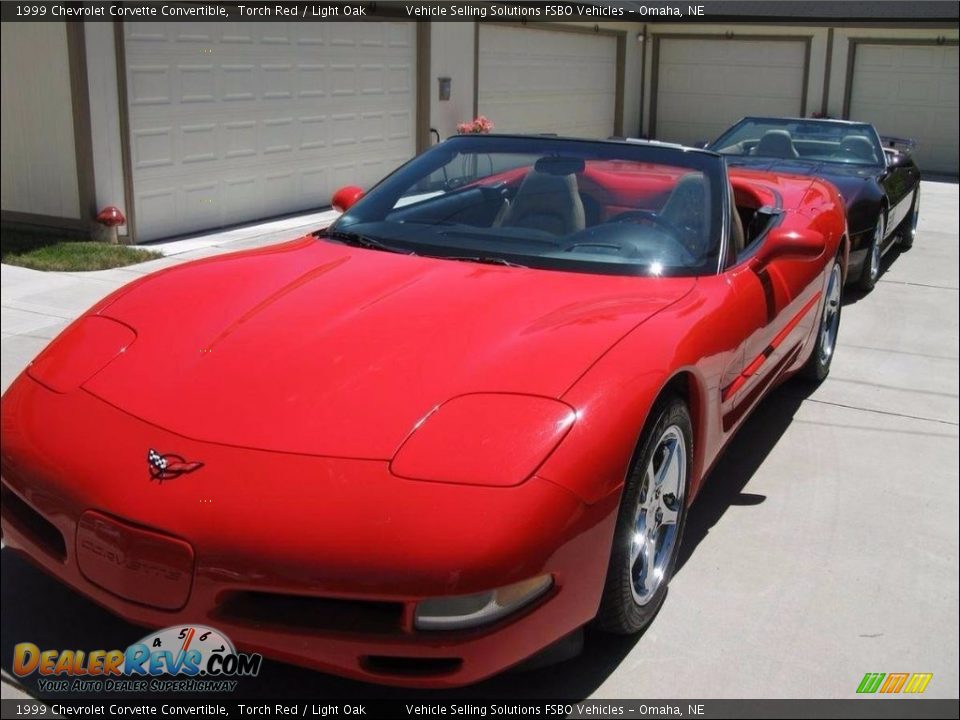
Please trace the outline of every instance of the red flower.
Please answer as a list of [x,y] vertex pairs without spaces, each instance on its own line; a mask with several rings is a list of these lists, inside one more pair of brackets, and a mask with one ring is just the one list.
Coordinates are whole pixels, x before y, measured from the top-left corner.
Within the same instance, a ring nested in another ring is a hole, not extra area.
[[494,128],[494,124],[485,116],[481,115],[471,121],[460,123],[456,126],[458,134],[479,134],[488,133]]

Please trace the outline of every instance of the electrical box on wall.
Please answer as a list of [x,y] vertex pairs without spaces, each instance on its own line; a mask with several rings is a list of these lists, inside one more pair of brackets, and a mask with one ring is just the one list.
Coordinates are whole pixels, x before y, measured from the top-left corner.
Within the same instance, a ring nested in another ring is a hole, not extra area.
[[449,101],[451,97],[451,77],[440,77],[438,80],[438,97],[440,101]]

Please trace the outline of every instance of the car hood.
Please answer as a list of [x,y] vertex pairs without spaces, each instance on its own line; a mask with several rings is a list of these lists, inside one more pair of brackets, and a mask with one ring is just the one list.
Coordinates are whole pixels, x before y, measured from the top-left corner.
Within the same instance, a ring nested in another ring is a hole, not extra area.
[[762,158],[730,157],[727,161],[731,168],[741,167],[764,172],[807,176],[823,179],[833,184],[840,192],[846,204],[851,232],[859,232],[865,229],[872,228],[875,221],[881,194],[877,181],[880,169],[876,167],[838,164],[834,163]]
[[739,156],[727,156],[727,164],[731,167],[745,167],[760,171],[825,178],[852,178],[857,179],[870,178],[877,175],[878,169],[872,166],[852,165],[836,163],[800,160],[769,158],[755,158]]
[[285,452],[374,459],[390,458],[418,421],[439,404],[461,394],[475,392],[525,393],[558,398],[609,347],[648,317],[685,295],[696,284],[693,278],[639,278],[492,266],[352,248],[310,238],[258,251],[218,257],[173,268],[136,285],[99,311],[136,329],[137,339],[104,369],[83,384],[85,390],[139,418],[185,436],[205,441]]

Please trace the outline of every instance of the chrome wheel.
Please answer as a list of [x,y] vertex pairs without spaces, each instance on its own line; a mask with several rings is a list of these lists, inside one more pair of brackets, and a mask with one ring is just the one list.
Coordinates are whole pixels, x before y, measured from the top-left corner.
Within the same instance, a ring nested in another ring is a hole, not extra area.
[[836,342],[839,326],[842,285],[841,269],[839,263],[834,263],[828,282],[821,326],[820,351],[820,360],[823,365],[829,364]]
[[679,520],[684,500],[687,460],[684,436],[678,425],[670,425],[662,433],[646,467],[635,514],[629,559],[632,593],[637,604],[644,605],[650,601],[663,582],[678,536]]
[[882,252],[882,248],[885,232],[885,220],[882,213],[877,224],[870,251],[869,264],[870,281],[874,282],[879,275]]

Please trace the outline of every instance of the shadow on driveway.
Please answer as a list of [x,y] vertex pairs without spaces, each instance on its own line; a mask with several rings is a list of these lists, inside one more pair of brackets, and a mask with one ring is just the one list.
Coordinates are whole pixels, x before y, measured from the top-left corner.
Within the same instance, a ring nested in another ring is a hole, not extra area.
[[[583,654],[561,664],[525,671],[508,672],[469,688],[445,691],[411,691],[353,681],[266,659],[259,677],[242,680],[235,694],[217,696],[211,693],[209,699],[276,699],[284,697],[367,700],[386,698],[435,699],[520,699],[525,698],[574,700],[588,697],[613,673],[640,638],[611,636],[588,629]],[[3,610],[0,620],[0,667],[11,677],[14,644],[29,641],[44,649],[123,649],[149,633],[147,629],[126,623],[57,582],[7,547],[0,554],[0,598]],[[795,413],[813,387],[793,380],[767,398],[745,423],[715,467],[690,512],[678,563],[678,572],[730,506],[759,505],[766,497],[742,492],[789,425]],[[29,694],[47,699],[66,699],[66,694],[40,694],[34,674],[22,682]],[[135,695],[110,694],[118,699],[139,697]],[[153,694],[139,698],[159,699],[164,696]]]
[[675,572],[679,573],[699,545],[707,539],[711,528],[717,524],[729,507],[736,506],[758,506],[766,500],[766,496],[742,492],[790,425],[796,412],[817,386],[800,378],[789,381],[776,389],[755,408],[726,448],[706,479],[689,512]]
[[[851,280],[850,284],[845,286],[842,296],[842,304],[844,307],[855,304],[871,295],[873,291],[866,291],[862,290]],[[890,268],[905,251],[898,242],[892,247],[881,258],[880,270],[877,281],[878,283]]]

